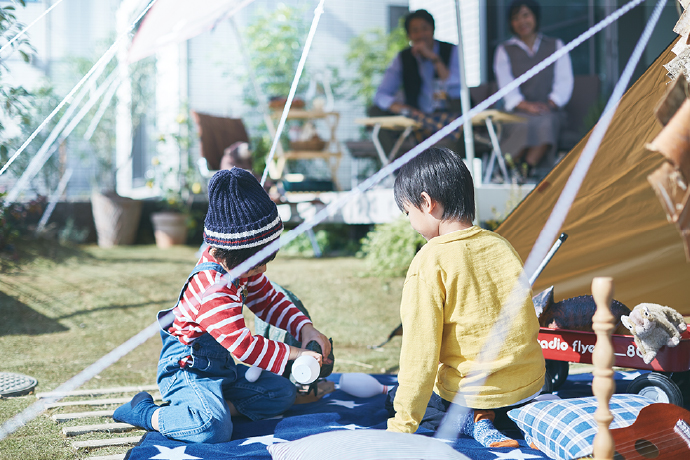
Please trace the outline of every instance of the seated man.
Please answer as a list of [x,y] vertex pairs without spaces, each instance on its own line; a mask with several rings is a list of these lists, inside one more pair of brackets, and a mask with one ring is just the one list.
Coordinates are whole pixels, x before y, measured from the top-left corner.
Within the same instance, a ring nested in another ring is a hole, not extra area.
[[[425,139],[459,115],[460,83],[457,46],[434,39],[435,22],[431,14],[424,10],[417,10],[407,15],[404,24],[411,46],[398,53],[386,71],[374,98],[374,106],[367,111],[370,116],[381,116],[398,114],[413,118],[423,127],[414,134],[418,141]],[[462,151],[462,134],[460,129],[444,139],[444,144],[450,143],[456,151]],[[381,141],[385,149],[389,152],[398,134],[381,132]]]

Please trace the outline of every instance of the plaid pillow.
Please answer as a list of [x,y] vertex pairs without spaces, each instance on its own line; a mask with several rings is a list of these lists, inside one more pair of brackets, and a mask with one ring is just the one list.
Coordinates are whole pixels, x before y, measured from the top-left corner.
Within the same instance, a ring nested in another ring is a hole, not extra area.
[[[566,460],[583,457],[592,454],[592,444],[597,428],[593,415],[597,407],[596,397],[557,400],[550,400],[537,402],[509,411],[508,414],[525,434],[525,439],[529,444],[533,444],[541,451],[550,457],[559,460]],[[614,394],[610,402],[610,409],[614,417],[610,427],[612,429],[630,426],[635,421],[640,410],[654,401],[639,395],[627,394]]]

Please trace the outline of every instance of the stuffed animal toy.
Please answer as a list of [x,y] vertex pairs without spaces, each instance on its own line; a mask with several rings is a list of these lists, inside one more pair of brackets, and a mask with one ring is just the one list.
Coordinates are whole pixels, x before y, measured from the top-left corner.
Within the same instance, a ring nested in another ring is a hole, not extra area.
[[643,303],[636,306],[628,316],[621,316],[622,324],[630,330],[645,363],[649,364],[655,357],[659,349],[664,346],[674,347],[680,343],[680,335],[688,328],[682,316],[672,308],[656,304]]
[[[554,287],[552,286],[532,298],[538,317],[540,326],[550,328],[592,332],[592,318],[597,308],[592,295],[586,295],[565,299],[554,303]],[[613,333],[624,335],[628,333],[628,329],[620,322],[621,315],[630,315],[630,309],[620,302],[613,298],[610,308],[611,312],[617,320],[615,329]]]

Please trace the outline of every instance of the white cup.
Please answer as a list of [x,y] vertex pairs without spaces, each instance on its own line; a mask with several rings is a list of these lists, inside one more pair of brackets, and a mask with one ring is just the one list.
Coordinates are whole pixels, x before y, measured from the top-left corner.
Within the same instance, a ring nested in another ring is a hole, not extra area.
[[317,361],[313,356],[303,355],[294,360],[292,367],[292,376],[294,377],[295,381],[301,384],[309,384],[315,381],[319,377],[320,371],[320,367]]

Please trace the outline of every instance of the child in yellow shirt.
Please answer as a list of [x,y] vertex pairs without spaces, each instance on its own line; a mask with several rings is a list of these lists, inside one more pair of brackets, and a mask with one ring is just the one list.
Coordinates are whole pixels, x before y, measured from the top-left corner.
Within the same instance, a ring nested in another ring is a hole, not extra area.
[[[475,212],[473,180],[460,156],[445,148],[429,148],[399,169],[394,188],[396,203],[409,218],[411,226],[428,241],[411,262],[405,281],[401,303],[401,317],[404,331],[400,358],[399,385],[392,394],[394,415],[388,422],[388,431],[415,432],[423,421],[425,427],[435,429],[440,421],[438,414],[446,412],[458,392],[462,394],[463,404],[470,409],[465,420],[458,421],[461,433],[471,436],[487,447],[518,447],[517,441],[508,438],[495,428],[493,422],[496,415],[503,416],[513,406],[527,402],[539,394],[544,382],[544,358],[537,340],[539,327],[530,292],[520,299],[519,308],[511,312],[510,329],[492,361],[478,364],[478,354],[491,338],[489,333],[516,284],[523,269],[522,262],[510,243],[497,234],[472,225]],[[478,367],[482,375],[467,376]]]

